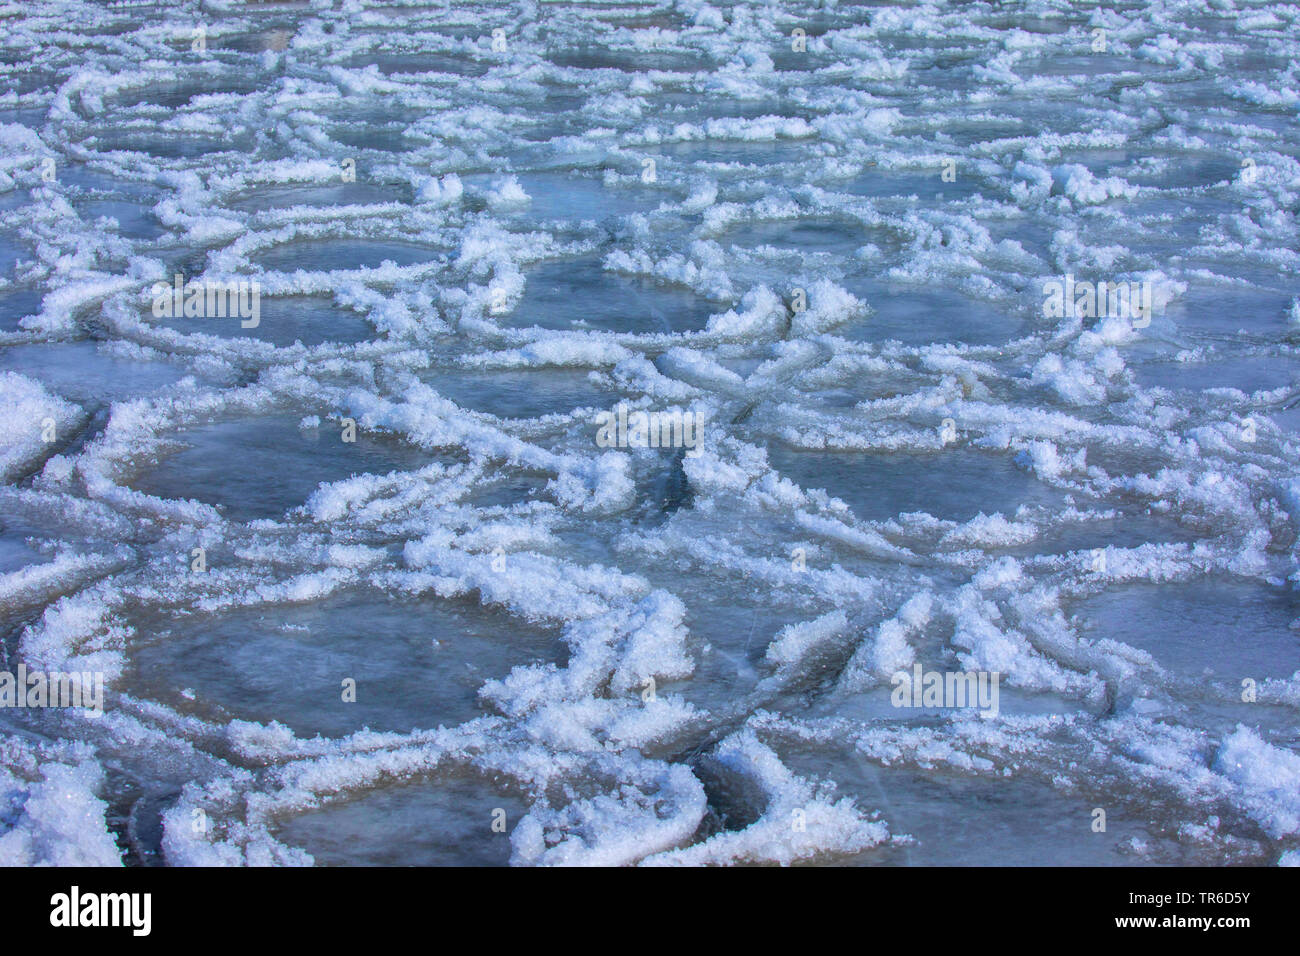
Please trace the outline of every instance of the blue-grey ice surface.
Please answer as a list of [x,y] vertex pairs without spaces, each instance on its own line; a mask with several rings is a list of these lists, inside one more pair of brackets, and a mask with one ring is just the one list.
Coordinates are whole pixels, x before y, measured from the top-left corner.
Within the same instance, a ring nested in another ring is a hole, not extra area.
[[[0,613],[4,668],[103,673],[106,712],[0,709],[0,863],[1073,864],[1300,863],[1300,602],[1295,593],[1300,496],[1300,5],[1262,2],[645,2],[46,2],[8,8],[0,49]],[[597,424],[621,403],[631,411],[693,413],[706,423],[693,449],[606,447]],[[893,706],[894,674],[997,673],[998,710]],[[185,280],[257,282],[261,317],[155,315],[154,287]],[[1137,283],[1151,295],[1151,313],[1052,314],[1047,283]]]

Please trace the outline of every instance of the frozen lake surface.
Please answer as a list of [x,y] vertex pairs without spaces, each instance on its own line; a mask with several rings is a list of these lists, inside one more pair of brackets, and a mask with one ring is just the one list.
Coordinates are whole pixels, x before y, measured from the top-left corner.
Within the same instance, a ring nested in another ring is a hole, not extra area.
[[[970,4],[667,2],[156,4],[46,0],[5,19],[0,91],[0,670],[102,674],[105,712],[0,706],[0,864],[1300,864],[1300,66],[1300,10],[1287,4]],[[900,700],[896,684],[916,670],[995,697]],[[654,424],[655,448],[626,441],[641,412]],[[187,282],[232,298],[185,304]]]

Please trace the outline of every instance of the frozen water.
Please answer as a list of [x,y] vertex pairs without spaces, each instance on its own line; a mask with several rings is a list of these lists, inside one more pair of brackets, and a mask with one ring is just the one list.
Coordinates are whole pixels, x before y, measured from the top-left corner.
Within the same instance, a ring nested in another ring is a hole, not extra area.
[[347,62],[348,67],[362,69],[373,65],[386,75],[419,75],[447,73],[469,76],[480,76],[487,71],[488,65],[467,58],[434,53],[381,53],[358,55]]
[[403,190],[390,186],[357,182],[326,185],[301,184],[278,186],[268,186],[252,189],[228,200],[227,205],[233,209],[250,212],[258,212],[302,205],[315,207],[320,206],[358,205],[400,202],[406,197]]
[[1060,496],[1005,457],[967,450],[927,455],[909,454],[808,452],[778,445],[769,449],[769,461],[782,474],[806,488],[820,488],[846,503],[861,521],[884,521],[901,514],[924,511],[944,520],[967,521],[981,513],[1013,516],[1020,507],[1060,507]]
[[309,347],[327,343],[349,344],[369,340],[373,335],[373,328],[362,316],[352,310],[339,307],[327,296],[259,297],[257,322],[234,315],[207,317],[177,317],[157,320],[159,324],[188,335],[199,334],[260,340],[282,347],[299,342]]
[[21,319],[40,311],[42,296],[37,290],[17,288],[12,288],[0,293],[0,330],[7,332],[16,331]]
[[[1286,4],[1220,4],[1208,15],[1165,0],[1101,11],[1060,0],[995,5],[556,2],[204,4],[205,44],[164,7],[51,0],[9,11],[0,72],[0,624],[4,665],[101,671],[109,682],[105,720],[0,711],[0,863],[229,864],[1272,864],[1300,853],[1295,788],[1300,698],[1300,437],[1300,33]],[[894,699],[895,678],[914,669],[999,680],[998,712]],[[256,281],[258,316],[158,314],[155,288],[180,274],[212,289]],[[1050,308],[1049,282],[1132,284],[1150,293],[1151,313]]]
[[713,308],[710,303],[682,288],[658,284],[647,279],[613,274],[604,269],[597,258],[577,261],[545,263],[531,270],[519,305],[502,320],[519,327],[532,326],[556,330],[627,331],[641,333],[668,333],[694,331],[703,328]]
[[302,427],[298,415],[277,415],[197,426],[170,436],[182,446],[136,479],[135,486],[146,493],[169,498],[190,498],[221,507],[231,520],[241,521],[279,516],[287,510],[302,504],[319,483],[336,481],[357,474],[419,468],[430,460],[430,455],[397,440],[358,433],[354,442],[344,441],[342,424],[324,421],[312,427]]
[[[278,834],[279,838],[310,853],[318,865],[437,866],[503,866],[509,863],[511,848],[507,829],[524,815],[527,806],[522,797],[480,780],[451,778],[422,781],[364,794],[350,801],[287,819]],[[493,831],[494,818],[501,820],[501,829]]]
[[567,414],[579,408],[602,408],[610,402],[611,395],[591,381],[591,373],[583,370],[559,369],[499,370],[469,370],[452,368],[432,371],[424,377],[438,392],[464,408],[487,413],[502,418],[538,418],[546,415]]
[[1290,591],[1261,584],[1235,581],[1159,586],[1147,584],[1115,589],[1086,602],[1076,611],[1084,620],[1083,634],[1117,640],[1150,653],[1161,666],[1192,678],[1216,676],[1238,686],[1243,678],[1287,678],[1300,668],[1300,634],[1289,626],[1300,617],[1300,602]]
[[[364,729],[400,732],[462,723],[485,712],[476,695],[485,680],[503,678],[514,664],[562,659],[564,649],[555,633],[522,624],[478,604],[437,600],[395,602],[369,592],[344,594],[309,603],[241,609],[216,615],[188,616],[176,621],[159,621],[138,629],[149,637],[132,650],[122,687],[132,694],[166,702],[183,710],[264,722],[280,719],[300,735],[342,737]],[[344,680],[355,680],[355,706],[341,706]],[[290,687],[283,684],[281,675],[289,668],[299,675]]]
[[107,403],[144,395],[177,381],[183,373],[178,367],[155,361],[143,361],[135,357],[113,355],[96,342],[85,341],[70,343],[46,343],[0,347],[0,370],[18,372],[41,381],[53,392],[79,403]]
[[337,239],[297,242],[275,247],[256,256],[257,263],[265,269],[291,272],[296,270],[317,271],[345,268],[349,269],[374,268],[388,262],[403,266],[426,262],[438,256],[437,250],[410,243],[387,241],[361,241]]
[[40,553],[29,546],[24,535],[12,534],[6,529],[0,532],[0,573],[7,574],[20,570],[25,567],[40,563],[44,560]]
[[1232,356],[1219,360],[1212,356],[1201,362],[1190,361],[1142,364],[1135,369],[1138,382],[1147,387],[1155,386],[1170,389],[1248,388],[1267,391],[1284,388],[1297,382],[1300,363],[1296,358],[1274,354],[1263,354],[1251,356]]
[[844,283],[845,288],[873,306],[873,313],[842,326],[838,333],[851,340],[876,343],[895,341],[911,346],[941,343],[976,345],[1004,344],[1031,331],[1030,323],[1014,307],[1000,306],[963,296],[950,290],[923,287],[913,288],[867,276],[850,276]]
[[[654,211],[662,199],[652,194],[625,187],[611,189],[589,174],[576,173],[540,172],[515,177],[528,198],[527,205],[519,209],[519,215],[538,220],[601,221],[634,213]],[[461,177],[467,187],[491,190],[502,177],[491,174],[478,174]]]
[[[955,866],[1100,866],[1120,860],[1130,866],[1148,863],[1128,850],[1133,840],[1155,843],[1160,831],[1120,814],[1108,816],[1106,832],[1091,834],[1091,804],[1081,796],[1062,796],[1040,782],[949,779],[937,774],[884,770],[865,765],[856,773],[846,769],[844,785],[862,802],[888,803],[889,816],[918,841],[915,846],[890,847],[870,852],[857,862],[868,865]],[[1092,840],[1081,839],[1081,831],[1096,837]]]
[[164,231],[147,207],[124,201],[106,199],[104,200],[85,200],[78,203],[76,208],[87,221],[103,217],[114,221],[116,232],[127,239],[152,240],[160,236]]

